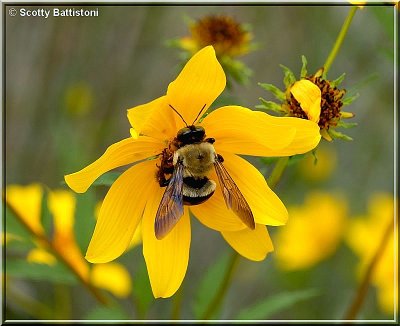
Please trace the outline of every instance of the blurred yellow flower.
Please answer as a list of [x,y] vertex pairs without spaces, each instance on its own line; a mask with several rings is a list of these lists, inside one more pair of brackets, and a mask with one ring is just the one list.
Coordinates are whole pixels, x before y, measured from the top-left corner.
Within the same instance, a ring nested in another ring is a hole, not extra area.
[[112,293],[117,297],[122,298],[126,297],[130,294],[132,286],[130,276],[128,272],[121,264],[115,263],[107,263],[103,264],[97,264],[93,266],[91,273],[91,283],[97,287],[101,288],[106,289]]
[[[32,263],[45,264],[51,266],[57,264],[57,259],[49,250],[55,253],[85,282],[89,282],[92,273],[97,273],[93,278],[96,282],[94,285],[108,290],[115,295],[120,297],[129,295],[131,289],[129,274],[123,266],[115,263],[109,267],[105,264],[96,271],[90,270],[89,265],[84,258],[82,253],[76,242],[74,230],[76,198],[70,191],[64,190],[57,190],[49,191],[48,196],[48,208],[53,218],[53,222],[54,230],[52,239],[45,241],[46,237],[43,226],[41,222],[41,212],[43,189],[39,183],[25,186],[15,185],[10,185],[6,187],[6,198],[7,202],[15,211],[24,224],[31,230],[35,237],[34,242],[37,247],[29,251],[27,255],[27,261]],[[97,281],[97,275],[104,275],[103,271],[107,272],[108,276],[101,282]],[[17,236],[6,234],[7,238],[20,239]],[[118,278],[122,278],[117,282],[114,280]],[[23,206],[26,201],[28,206]]]
[[233,18],[227,15],[209,15],[189,24],[191,36],[180,39],[180,47],[192,53],[193,54],[206,46],[211,45],[214,47],[217,57],[226,56],[234,57],[248,53],[253,47],[250,42],[252,38],[252,34],[248,31],[244,25],[239,23]]
[[275,243],[276,248],[275,255],[279,267],[285,270],[297,270],[306,269],[312,267],[333,254],[336,250],[341,240],[346,220],[347,203],[340,196],[327,193],[314,192],[307,195],[304,205],[291,207],[288,208],[290,218],[284,228],[280,228],[276,236]]
[[[346,240],[351,249],[358,255],[359,259],[357,270],[358,277],[364,274],[367,267],[375,254],[389,224],[395,218],[394,213],[395,202],[392,194],[386,193],[378,193],[373,195],[370,199],[368,207],[368,212],[366,216],[359,216],[351,220],[346,236]],[[388,314],[393,314],[394,306],[398,304],[397,291],[394,284],[395,271],[398,271],[397,258],[395,251],[398,247],[397,242],[397,234],[395,234],[396,229],[393,225],[393,232],[391,232],[385,248],[374,270],[371,283],[377,288],[379,305],[382,310]]]
[[[274,117],[239,106],[228,106],[215,110],[201,120],[200,113],[205,112],[225,88],[226,78],[223,69],[217,60],[213,47],[207,46],[192,57],[175,80],[169,86],[166,95],[146,104],[128,110],[128,118],[135,131],[135,137],[130,137],[110,146],[98,160],[80,171],[65,176],[66,183],[77,193],[85,192],[100,175],[119,166],[136,163],[122,174],[112,185],[103,202],[92,238],[85,258],[92,263],[104,263],[119,257],[128,247],[138,226],[142,222],[143,251],[154,296],[159,297],[170,297],[177,291],[185,275],[188,264],[191,235],[189,213],[189,207],[182,207],[182,216],[162,239],[157,238],[155,232],[155,218],[165,191],[164,182],[170,179],[173,172],[172,159],[177,149],[177,132],[188,126],[186,122],[202,126],[212,141],[214,150],[225,159],[223,165],[234,181],[247,202],[255,220],[255,230],[249,229],[235,213],[226,206],[221,185],[216,186],[215,192],[207,201],[195,206],[190,206],[190,211],[204,224],[210,228],[219,231],[227,242],[242,255],[253,260],[262,260],[273,248],[265,225],[281,225],[286,222],[287,211],[280,199],[271,191],[260,171],[236,154],[263,156],[287,156],[306,152],[314,148],[320,141],[319,128],[313,123],[302,119]],[[215,171],[211,170],[209,174],[211,180],[219,181]],[[170,161],[172,171],[160,169]]]
[[315,154],[309,153],[300,161],[298,165],[299,171],[304,178],[309,181],[322,181],[328,179],[332,174],[336,167],[337,163],[337,155],[335,149],[326,145],[322,143],[315,152]]

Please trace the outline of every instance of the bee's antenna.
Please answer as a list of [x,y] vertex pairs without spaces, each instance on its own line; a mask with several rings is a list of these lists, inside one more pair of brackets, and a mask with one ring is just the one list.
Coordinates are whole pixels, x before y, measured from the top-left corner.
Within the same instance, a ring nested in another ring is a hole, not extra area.
[[186,125],[187,126],[188,126],[187,122],[186,122],[180,113],[170,104],[169,105],[178,115]]
[[199,117],[202,112],[204,109],[206,105],[205,103],[195,119],[194,120],[192,124],[193,126],[194,124]]

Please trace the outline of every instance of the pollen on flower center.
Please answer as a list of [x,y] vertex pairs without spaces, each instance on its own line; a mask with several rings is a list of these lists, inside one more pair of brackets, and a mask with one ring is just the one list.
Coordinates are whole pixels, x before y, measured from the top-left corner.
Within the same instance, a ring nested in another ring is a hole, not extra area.
[[[328,129],[331,127],[335,127],[340,119],[341,115],[341,109],[343,105],[342,99],[346,91],[343,89],[341,90],[336,87],[332,87],[329,81],[323,79],[320,77],[310,76],[305,78],[314,83],[321,91],[321,108],[320,117],[318,123],[320,129]],[[306,119],[308,119],[307,114],[303,110],[300,105],[300,103],[296,100],[292,94],[290,94],[290,97],[287,101],[290,116]]]
[[199,20],[192,26],[191,30],[193,38],[202,46],[205,46],[211,44],[215,47],[217,52],[222,53],[227,53],[246,42],[248,36],[248,32],[244,31],[241,25],[232,18],[228,16],[207,16],[204,18]]

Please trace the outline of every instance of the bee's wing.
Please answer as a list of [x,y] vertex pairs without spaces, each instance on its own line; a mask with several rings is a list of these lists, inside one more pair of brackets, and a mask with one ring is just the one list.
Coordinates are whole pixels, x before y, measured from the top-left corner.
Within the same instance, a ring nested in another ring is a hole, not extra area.
[[251,229],[255,229],[255,223],[253,215],[251,209],[248,204],[246,200],[233,180],[226,169],[217,157],[216,158],[214,164],[217,175],[221,186],[224,199],[226,204],[228,208],[233,210],[240,218],[244,223],[247,226]]
[[183,196],[182,192],[183,184],[183,173],[184,167],[182,163],[178,163],[175,167],[173,174],[160,202],[156,216],[155,221],[155,234],[157,239],[162,239],[173,227],[178,221],[183,214],[184,210],[183,205]]

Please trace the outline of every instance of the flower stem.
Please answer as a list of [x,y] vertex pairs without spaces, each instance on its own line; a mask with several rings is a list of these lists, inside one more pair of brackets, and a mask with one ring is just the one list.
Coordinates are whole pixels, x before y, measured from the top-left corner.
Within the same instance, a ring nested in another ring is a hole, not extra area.
[[221,285],[217,293],[214,298],[210,303],[204,314],[202,319],[205,320],[211,319],[214,315],[219,309],[226,294],[232,279],[235,270],[239,262],[239,254],[234,250],[231,257]]
[[179,320],[180,318],[182,301],[183,297],[183,283],[180,288],[176,294],[174,295],[174,299],[172,305],[173,305],[172,309],[171,318],[173,320]]
[[271,189],[275,187],[281,178],[282,175],[286,168],[289,161],[289,157],[282,157],[280,158],[279,158],[274,167],[273,171],[272,171],[270,176],[267,181],[269,182],[267,182]]
[[[235,250],[232,255],[222,283],[216,295],[209,305],[206,311],[203,316],[204,320],[210,319],[220,307],[228,289],[231,281],[233,277],[234,272],[239,261],[240,256]],[[288,160],[289,162],[289,157],[280,157],[274,167],[268,180],[268,183],[271,189],[275,187],[281,178],[287,166]]]
[[46,235],[37,232],[29,225],[25,221],[11,205],[4,199],[5,204],[8,208],[21,224],[35,237],[54,253],[60,261],[62,261],[72,272],[82,283],[86,288],[101,304],[106,305],[107,301],[105,297],[101,294],[99,290],[95,287],[86,279],[79,273],[78,273],[74,267],[64,256],[62,252],[60,252],[50,239],[47,238]]
[[359,6],[353,6],[350,10],[346,19],[342,26],[342,27],[339,33],[332,49],[328,57],[325,62],[324,66],[324,74],[326,74],[330,68],[339,51],[342,44],[349,28],[356,11],[357,11],[358,7]]
[[367,295],[369,284],[376,266],[383,254],[387,245],[391,233],[394,229],[394,220],[391,220],[386,229],[381,239],[376,251],[371,260],[365,271],[363,278],[358,288],[354,298],[345,315],[344,320],[354,320],[356,317]]

